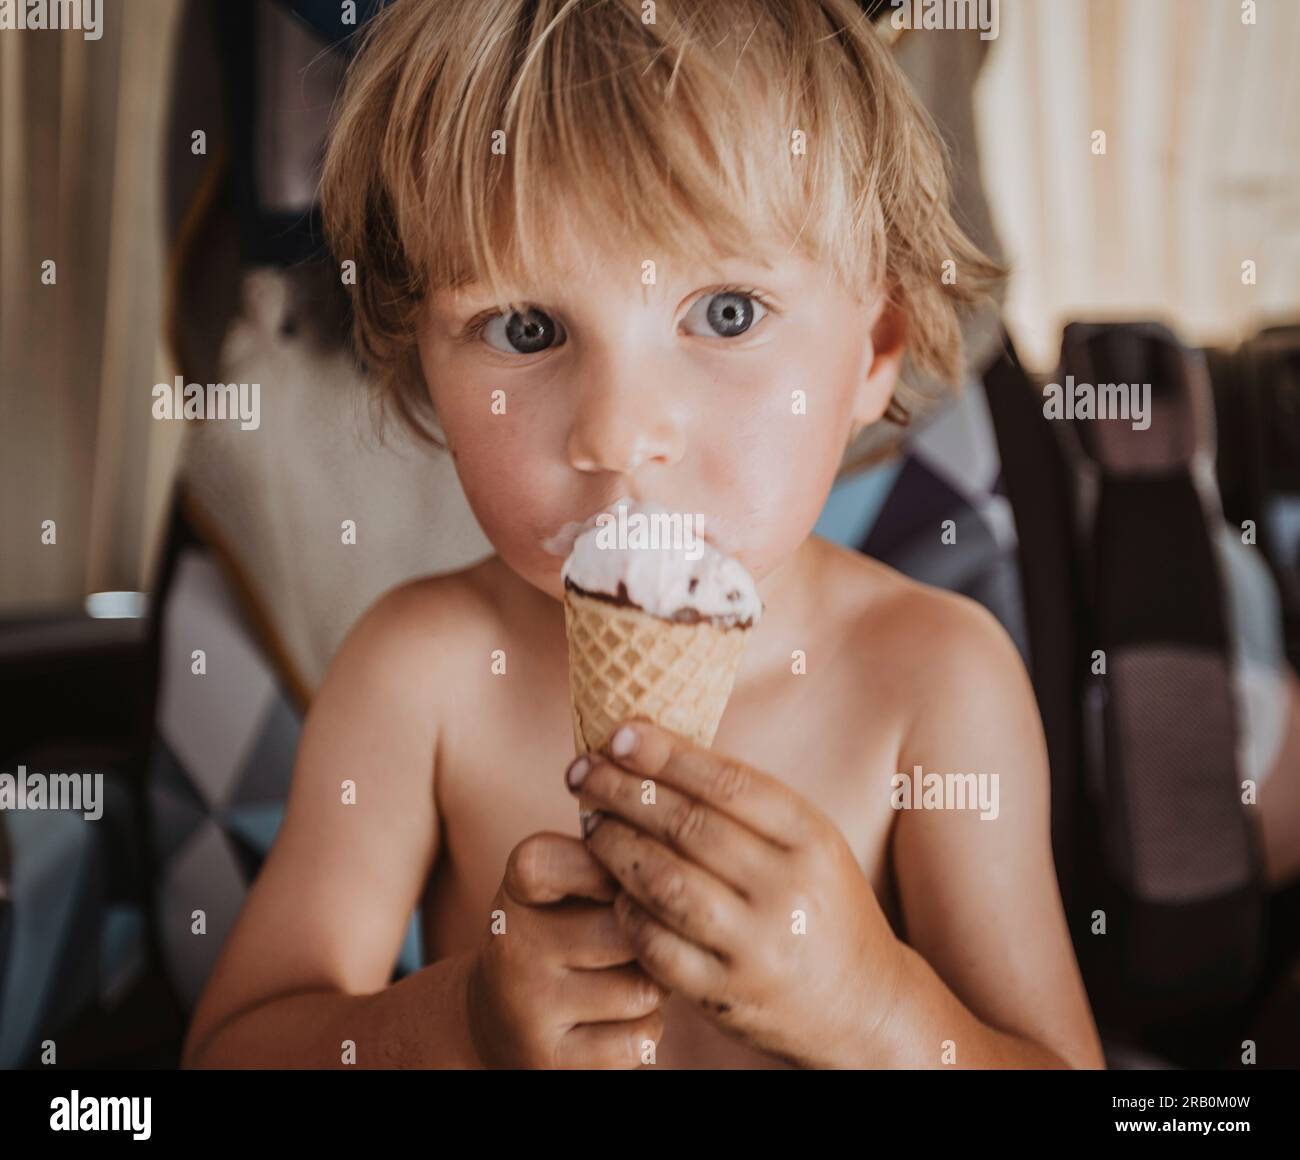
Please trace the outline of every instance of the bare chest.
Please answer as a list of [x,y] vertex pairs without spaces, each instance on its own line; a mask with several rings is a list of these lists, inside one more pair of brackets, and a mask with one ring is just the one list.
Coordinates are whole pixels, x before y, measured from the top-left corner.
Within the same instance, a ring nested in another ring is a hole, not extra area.
[[[490,908],[511,849],[528,834],[543,830],[578,835],[578,806],[563,784],[564,771],[573,754],[566,690],[560,680],[545,683],[523,682],[497,690],[501,699],[486,717],[495,724],[470,736],[448,729],[440,753],[437,794],[442,830],[440,854],[422,904],[426,960],[430,961],[475,947],[489,921]],[[889,805],[889,783],[897,753],[897,727],[885,716],[873,716],[871,691],[828,679],[821,681],[795,675],[767,689],[737,689],[713,746],[780,778],[833,819],[849,844],[895,929],[899,926],[887,850],[893,813]],[[687,1003],[674,997],[665,1009],[665,1035],[659,1046],[657,1067],[756,1068],[787,1066],[728,1039]]]

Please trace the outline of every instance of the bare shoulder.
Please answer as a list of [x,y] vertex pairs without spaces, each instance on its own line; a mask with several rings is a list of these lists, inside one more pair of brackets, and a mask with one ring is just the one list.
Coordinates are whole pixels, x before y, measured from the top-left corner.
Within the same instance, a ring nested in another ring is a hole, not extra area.
[[416,578],[393,587],[376,599],[355,622],[335,658],[332,670],[342,664],[388,671],[390,681],[427,683],[436,679],[441,665],[478,636],[489,636],[496,619],[496,606],[486,562],[449,574]]
[[844,609],[855,632],[905,647],[907,653],[931,663],[943,656],[971,659],[991,654],[1018,657],[1017,649],[999,622],[985,607],[969,597],[918,581],[871,557],[825,540],[819,543],[834,602]]
[[1011,718],[1021,725],[1037,723],[1033,691],[1016,645],[993,614],[973,599],[913,579],[861,553],[827,543],[823,547],[846,634],[864,668],[887,669],[890,685],[908,708],[906,734],[912,739],[930,729],[940,717],[950,727]]
[[358,739],[385,749],[402,744],[413,753],[426,752],[440,741],[442,723],[455,717],[475,696],[471,678],[477,668],[464,660],[500,637],[494,629],[496,614],[491,595],[477,566],[459,572],[410,580],[390,589],[374,601],[352,626],[336,652],[308,711],[304,748],[314,757]]
[[486,560],[471,567],[450,573],[415,578],[389,589],[373,602],[358,621],[357,628],[383,636],[404,636],[409,643],[416,643],[439,630],[458,628],[469,630],[491,617],[494,602],[492,598],[492,560]]

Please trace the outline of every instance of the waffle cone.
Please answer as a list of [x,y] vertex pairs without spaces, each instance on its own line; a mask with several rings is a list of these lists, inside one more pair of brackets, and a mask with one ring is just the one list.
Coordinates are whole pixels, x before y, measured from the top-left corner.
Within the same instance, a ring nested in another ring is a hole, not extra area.
[[619,722],[628,717],[643,717],[704,747],[711,745],[724,712],[750,629],[737,627],[725,629],[706,622],[691,624],[674,623],[633,608],[568,590],[565,596],[573,733],[578,754],[601,748]]

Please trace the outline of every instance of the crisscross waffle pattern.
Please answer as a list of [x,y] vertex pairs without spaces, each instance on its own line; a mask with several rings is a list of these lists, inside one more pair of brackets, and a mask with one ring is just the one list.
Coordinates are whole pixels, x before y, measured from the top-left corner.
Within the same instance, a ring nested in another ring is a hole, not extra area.
[[676,624],[635,609],[567,591],[565,597],[573,726],[576,752],[583,753],[602,747],[615,726],[625,717],[642,716],[707,748],[712,742],[731,691],[749,629],[722,629],[708,623]]

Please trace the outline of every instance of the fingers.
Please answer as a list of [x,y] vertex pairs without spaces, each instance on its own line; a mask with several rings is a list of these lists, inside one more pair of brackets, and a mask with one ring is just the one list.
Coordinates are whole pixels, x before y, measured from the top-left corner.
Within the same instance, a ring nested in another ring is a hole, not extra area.
[[656,785],[654,795],[647,801],[642,778],[595,754],[581,788],[582,807],[621,819],[683,855],[729,885],[747,900],[753,886],[771,878],[785,850],[699,798],[692,797],[667,784]]
[[595,856],[617,877],[624,890],[667,927],[695,943],[730,957],[751,925],[745,900],[730,886],[647,835],[611,816],[602,821],[587,839]]
[[619,885],[591,854],[580,839],[554,833],[536,833],[524,839],[510,853],[503,878],[503,888],[510,899],[523,905],[533,906],[554,903],[568,897],[585,898],[600,902],[611,902]]
[[531,947],[540,947],[547,960],[572,969],[595,970],[632,963],[635,959],[635,952],[629,937],[619,924],[610,905],[571,901],[563,903],[543,916],[545,927],[544,943],[530,942]]
[[561,1038],[556,1049],[556,1067],[634,1069],[642,1064],[651,1044],[657,1044],[662,1037],[664,1028],[663,1015],[659,1010],[636,1020],[613,1023],[576,1025]]
[[638,963],[648,976],[666,988],[723,1015],[729,1008],[723,997],[727,989],[727,970],[723,962],[708,950],[684,938],[660,922],[626,893],[621,893],[615,901],[613,911],[634,944]]
[[[812,821],[807,804],[780,780],[739,761],[697,746],[677,735],[643,720],[627,721],[615,730],[603,750],[611,760],[632,773],[670,785],[739,821],[767,839],[789,849],[805,840]],[[626,740],[631,748],[621,748],[618,743]]]
[[651,978],[635,963],[602,970],[572,970],[566,973],[561,985],[560,1004],[570,1015],[574,1024],[634,1021],[650,1014],[662,1005],[669,992]]

